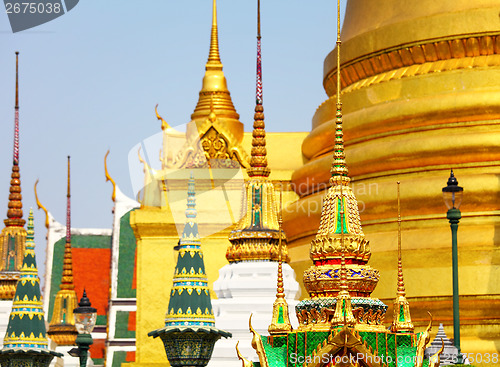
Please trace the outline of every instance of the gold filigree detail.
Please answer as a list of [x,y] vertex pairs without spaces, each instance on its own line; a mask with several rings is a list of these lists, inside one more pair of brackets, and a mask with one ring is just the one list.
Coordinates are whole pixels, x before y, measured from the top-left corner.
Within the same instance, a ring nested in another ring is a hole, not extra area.
[[[335,297],[340,289],[340,264],[331,264],[333,265],[312,266],[304,271],[303,280],[304,285],[311,297],[321,296],[324,297]],[[374,269],[367,265],[348,264],[346,265],[348,289],[353,296],[360,296],[365,297],[372,293],[376,286],[380,278],[380,274],[378,270]]]
[[[430,73],[486,66],[500,65],[499,48],[496,46],[500,40],[500,35],[496,34],[480,35],[458,38],[434,40],[420,44],[403,45],[354,60],[343,66],[341,72],[342,93],[346,93],[386,81]],[[328,95],[334,96],[337,88],[336,68],[325,79],[324,86]]]
[[356,356],[362,360],[362,365],[370,367],[381,367],[380,360],[373,351],[361,338],[357,333],[352,332],[349,328],[345,326],[335,334],[330,334],[328,338],[314,350],[310,356],[311,363],[304,363],[304,367],[322,367],[324,364],[324,358],[330,356],[329,360],[333,361],[335,356],[340,355],[342,356],[348,353],[352,355]]

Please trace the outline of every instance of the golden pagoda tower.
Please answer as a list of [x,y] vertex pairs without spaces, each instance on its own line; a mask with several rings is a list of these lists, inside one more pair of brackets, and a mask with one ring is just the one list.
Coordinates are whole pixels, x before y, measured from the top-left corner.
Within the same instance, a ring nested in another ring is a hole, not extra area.
[[[303,282],[311,298],[301,301],[296,307],[297,315],[300,323],[299,330],[326,331],[337,325],[354,326],[357,330],[374,332],[386,332],[383,322],[387,308],[380,300],[370,297],[380,278],[379,271],[367,265],[371,255],[370,246],[362,230],[358,204],[352,189],[349,185],[350,181],[345,157],[342,108],[340,93],[336,97],[336,112],[333,155],[330,172],[329,187],[323,200],[320,223],[317,233],[310,246],[310,257],[314,264],[304,271]],[[337,1],[337,55],[340,56],[340,1]],[[340,76],[340,66],[336,70]]]
[[16,291],[16,283],[19,278],[23,260],[26,239],[25,220],[23,219],[21,186],[19,168],[19,94],[18,71],[18,58],[19,52],[16,52],[16,80],[15,103],[14,140],[13,161],[7,217],[4,221],[5,226],[0,234],[1,257],[0,262],[0,300],[12,300]]
[[[459,233],[460,307],[463,351],[496,354],[500,343],[496,311],[500,296],[496,256],[498,245],[498,162],[500,158],[497,139],[500,135],[499,55],[498,1],[473,2],[462,0],[387,2],[376,3],[365,0],[348,0],[342,34],[344,51],[340,59],[346,145],[353,189],[357,195],[362,213],[364,231],[371,238],[372,251],[378,253],[372,264],[388,277],[382,279],[375,294],[383,300],[391,300],[397,272],[389,258],[397,258],[390,233],[397,220],[391,204],[393,200],[393,181],[398,180],[405,186],[405,245],[402,252],[408,265],[405,269],[406,287],[412,295],[412,320],[416,327],[425,325],[425,310],[430,310],[437,322],[443,322],[446,332],[451,335],[452,298],[451,235],[440,191],[451,167],[463,183],[465,194]],[[336,113],[337,67],[336,52],[332,51],[325,59],[323,84],[328,97],[318,108],[312,119],[312,130],[301,145],[306,163],[294,172],[292,179],[294,186],[303,188],[300,200],[287,208],[284,223],[295,271],[309,267],[308,246],[320,218],[319,206],[326,192],[323,188],[328,181],[329,157],[335,148],[331,144]]]
[[63,269],[60,288],[56,295],[54,302],[53,311],[49,326],[47,333],[51,339],[60,346],[66,346],[75,345],[78,334],[75,327],[75,322],[73,313],[73,309],[78,306],[78,302],[75,290],[73,279],[72,251],[71,240],[71,211],[70,178],[70,157],[68,156],[67,216],[66,217],[66,238],[63,265]]

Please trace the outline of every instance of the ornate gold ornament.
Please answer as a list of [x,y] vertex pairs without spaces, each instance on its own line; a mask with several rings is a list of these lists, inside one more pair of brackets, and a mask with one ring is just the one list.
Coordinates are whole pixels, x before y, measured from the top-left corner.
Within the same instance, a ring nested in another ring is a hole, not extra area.
[[430,319],[429,323],[426,329],[420,336],[417,343],[417,351],[416,358],[415,367],[421,367],[423,366],[424,356],[424,352],[427,347],[430,343],[430,332],[432,328],[432,313],[428,312]]

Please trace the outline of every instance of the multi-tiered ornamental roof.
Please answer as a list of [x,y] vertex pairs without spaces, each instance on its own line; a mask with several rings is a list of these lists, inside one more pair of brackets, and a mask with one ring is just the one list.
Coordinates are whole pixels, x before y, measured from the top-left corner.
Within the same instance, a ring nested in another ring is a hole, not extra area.
[[19,99],[18,64],[18,52],[16,52],[16,78],[15,101],[14,139],[13,158],[13,162],[10,185],[10,190],[7,217],[4,221],[5,226],[0,234],[0,300],[11,300],[14,296],[16,289],[16,284],[19,277],[22,264],[26,238],[25,221],[23,217],[21,187],[19,161]]
[[[414,333],[405,296],[402,274],[401,255],[399,257],[398,296],[395,302],[396,309],[391,329],[383,325],[387,306],[371,295],[379,279],[379,272],[368,265],[371,253],[369,245],[362,230],[357,201],[349,184],[350,180],[345,159],[343,135],[342,106],[339,93],[337,97],[337,106],[334,153],[331,171],[330,186],[324,198],[319,229],[310,246],[310,256],[314,264],[304,272],[304,284],[311,297],[298,303],[296,309],[299,325],[297,330],[272,334],[268,337],[259,336],[250,323],[250,329],[254,336],[252,344],[258,354],[260,367],[289,366],[297,367],[301,366],[312,367],[341,365],[346,366],[396,366],[422,366],[423,360],[414,357],[422,356],[428,341],[430,326],[420,337]],[[340,60],[340,3],[338,1],[337,60]],[[400,254],[401,241],[398,241]]]
[[[242,261],[257,260],[278,261],[279,254],[278,244],[281,240],[287,242],[284,233],[278,229],[278,217],[274,185],[269,179],[270,171],[267,161],[266,138],[264,118],[262,72],[260,17],[260,8],[259,6],[257,33],[257,61],[256,84],[256,104],[254,118],[250,164],[247,173],[250,178],[246,183],[246,191],[242,209],[245,214],[230,234],[229,239],[231,243],[225,256],[230,263]],[[282,257],[284,261],[288,261],[288,254],[286,244],[282,249]]]
[[0,351],[0,362],[2,367],[26,366],[31,367],[44,367],[49,365],[54,356],[62,357],[62,354],[48,350],[48,341],[46,333],[43,305],[35,256],[33,214],[31,210],[28,219],[28,227],[25,251],[19,280],[17,284],[15,295],[3,347]]
[[215,342],[222,337],[230,337],[231,333],[215,328],[215,320],[212,308],[208,284],[196,219],[196,213],[195,185],[193,176],[190,177],[188,185],[188,194],[186,214],[187,221],[177,247],[178,256],[169,303],[165,319],[165,327],[151,332],[147,335],[155,337],[159,336],[163,341],[168,360],[172,366],[205,366],[210,359]]

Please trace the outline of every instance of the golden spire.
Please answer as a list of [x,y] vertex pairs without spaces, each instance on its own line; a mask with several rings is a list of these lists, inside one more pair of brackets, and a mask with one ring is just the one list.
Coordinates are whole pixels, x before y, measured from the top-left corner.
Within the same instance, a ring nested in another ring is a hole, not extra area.
[[401,241],[401,216],[400,193],[400,183],[398,180],[397,185],[397,195],[398,217],[398,278],[397,295],[394,304],[393,320],[391,330],[393,332],[413,332],[414,326],[411,320],[409,303],[406,298],[405,288],[403,276]]
[[115,202],[116,198],[116,184],[112,177],[110,176],[108,171],[107,168],[107,157],[110,151],[108,150],[104,158],[104,166],[105,172],[106,182],[109,181],[111,182],[113,186],[112,197],[112,201]]
[[250,180],[246,182],[246,192],[244,205],[245,215],[238,223],[229,236],[231,244],[226,253],[226,257],[229,262],[234,262],[248,260],[264,260],[278,261],[280,253],[288,262],[288,251],[285,246],[282,255],[278,242],[287,238],[279,228],[274,186],[268,179],[271,170],[267,167],[265,130],[262,97],[261,41],[260,26],[260,1],[258,1],[257,40],[256,99],[253,135],[250,166],[247,170]]
[[45,213],[45,226],[48,230],[49,226],[49,216],[48,211],[45,206],[43,206],[39,200],[37,193],[37,185],[39,181],[38,178],[35,183],[34,188],[35,197],[38,208],[38,209],[42,209]]
[[218,118],[228,119],[224,123],[232,133],[241,142],[243,130],[242,124],[238,121],[239,115],[236,111],[232,102],[223,71],[223,65],[220,58],[218,39],[217,8],[216,0],[213,0],[212,9],[212,21],[209,53],[207,62],[205,66],[205,73],[197,105],[191,117],[192,120],[198,120],[200,124],[205,121],[210,111],[210,100],[213,95],[214,99],[214,106]]
[[212,24],[211,33],[210,46],[208,60],[206,66],[206,70],[213,69],[222,70],[223,65],[222,64],[220,58],[218,40],[217,12],[216,0],[213,0],[212,9]]
[[[282,236],[280,234],[278,251],[278,263],[277,286],[276,300],[273,304],[273,314],[271,323],[268,330],[271,335],[281,335],[291,331],[292,327],[289,318],[289,309],[285,298],[282,267]],[[282,195],[283,187],[281,184],[280,195],[280,204],[279,227],[279,232],[282,233],[282,222],[283,224],[282,215],[283,208],[282,201]]]
[[[341,46],[340,33],[340,3],[337,2],[337,80],[339,87],[337,94],[337,111],[335,125],[335,140],[330,182],[331,186],[324,197],[319,228],[315,238],[311,241],[310,255],[314,265],[304,272],[304,285],[311,297],[329,297],[336,296],[340,289],[340,282],[332,282],[327,279],[331,271],[340,272],[341,256],[349,260],[346,266],[350,269],[362,270],[367,272],[369,281],[365,282],[358,279],[354,281],[350,278],[348,285],[349,291],[354,295],[368,298],[378,282],[379,275],[378,271],[366,265],[371,255],[369,244],[365,237],[362,229],[357,200],[349,184],[350,180],[345,159],[343,135],[342,108],[340,88],[340,50]],[[343,246],[344,236],[349,246]]]
[[270,173],[270,170],[267,165],[267,153],[265,135],[266,137],[264,118],[262,76],[261,40],[260,25],[260,0],[258,0],[258,11],[257,34],[257,60],[256,83],[256,104],[254,117],[252,145],[250,164],[251,167],[247,169],[248,175],[251,177],[255,176],[268,177]]
[[341,45],[340,30],[340,1],[337,1],[337,39],[336,43],[337,47],[337,101],[336,124],[335,134],[334,157],[332,164],[331,171],[332,176],[329,181],[333,185],[337,185],[341,183],[345,185],[349,183],[350,179],[348,176],[348,171],[345,158],[343,134],[342,107],[341,98],[340,99],[341,91],[340,68],[340,49]]
[[71,231],[70,172],[70,156],[68,156],[67,193],[66,239],[64,249],[63,268],[60,289],[56,295],[54,302],[52,317],[49,324],[48,335],[59,345],[74,345],[76,340],[77,333],[74,318],[73,309],[77,307],[77,297],[74,289],[72,259]]
[[23,260],[26,240],[25,220],[23,218],[21,187],[19,167],[19,107],[18,58],[19,52],[16,52],[16,71],[15,104],[14,139],[13,150],[13,162],[10,185],[10,190],[8,206],[7,217],[4,221],[5,226],[0,235],[1,256],[0,261],[0,299],[7,300],[13,298],[15,294],[17,281],[19,278]]

